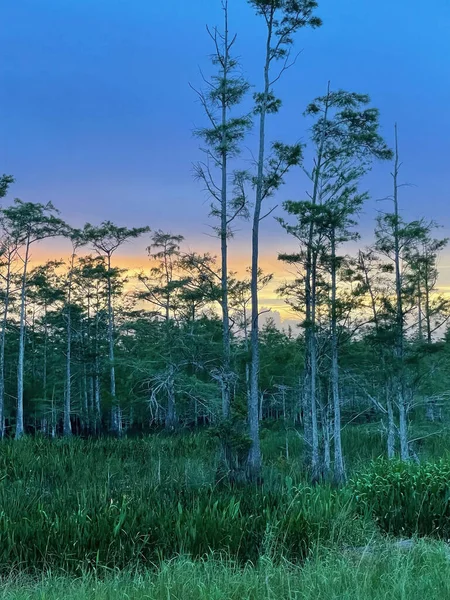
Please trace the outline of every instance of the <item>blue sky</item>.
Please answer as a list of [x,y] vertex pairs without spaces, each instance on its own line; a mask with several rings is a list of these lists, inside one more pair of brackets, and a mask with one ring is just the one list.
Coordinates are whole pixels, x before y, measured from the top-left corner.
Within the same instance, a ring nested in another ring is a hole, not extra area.
[[[13,194],[29,201],[54,201],[67,220],[77,225],[109,219],[128,226],[145,224],[185,235],[191,248],[217,248],[216,242],[209,236],[208,205],[198,183],[192,179],[192,163],[201,158],[192,130],[206,122],[189,84],[200,85],[199,65],[208,72],[208,56],[212,50],[204,25],[221,25],[220,0],[166,0],[3,0],[0,28],[0,171],[14,174],[17,179]],[[441,235],[450,235],[450,34],[450,3],[446,0],[433,0],[433,13],[412,0],[320,0],[318,13],[325,25],[318,31],[302,31],[297,37],[297,49],[302,51],[295,67],[288,71],[276,90],[283,99],[283,110],[270,121],[269,137],[286,141],[306,140],[308,123],[301,115],[308,101],[323,93],[330,78],[333,87],[370,94],[374,105],[380,109],[384,135],[392,142],[393,123],[398,120],[404,180],[414,185],[401,191],[405,217],[433,216],[444,228]],[[230,0],[230,29],[238,33],[237,49],[245,74],[257,90],[260,84],[264,26],[245,0]],[[378,199],[390,193],[389,165],[376,166],[368,181],[373,197],[362,214],[361,232],[369,240]],[[263,227],[263,255],[268,260],[289,243],[275,221],[269,218]],[[299,171],[292,172],[275,201],[304,197],[305,182]],[[245,223],[236,237],[234,253],[236,260],[248,263],[249,229]],[[443,263],[443,281],[450,285],[450,274]],[[252,134],[246,142],[249,149],[255,146],[256,138]],[[126,251],[139,254],[145,242]]]

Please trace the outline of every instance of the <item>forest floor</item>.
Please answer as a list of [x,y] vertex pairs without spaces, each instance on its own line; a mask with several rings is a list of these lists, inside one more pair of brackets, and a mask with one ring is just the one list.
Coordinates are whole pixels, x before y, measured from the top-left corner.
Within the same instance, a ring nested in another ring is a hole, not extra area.
[[[450,522],[447,496],[426,512],[432,500],[414,496],[416,505],[402,506],[404,487],[395,498],[381,498],[375,489],[378,513],[369,511],[355,492],[359,473],[385,452],[385,434],[377,423],[348,426],[344,431],[344,446],[350,478],[349,484],[338,490],[327,484],[310,486],[303,473],[301,439],[294,429],[272,425],[263,429],[264,483],[262,487],[227,488],[215,482],[218,451],[216,439],[206,431],[168,436],[159,433],[144,438],[56,441],[41,438],[5,441],[0,447],[0,599],[28,600],[129,599],[168,600],[265,599],[280,600],[363,599],[448,600],[450,596],[450,567],[447,527]],[[413,472],[415,480],[424,475],[439,491],[450,467],[450,435],[440,424],[423,424],[414,428],[415,450],[432,471]],[[385,465],[373,470],[378,485],[383,482]],[[401,538],[414,541],[398,545]],[[372,489],[365,478],[365,489]]]

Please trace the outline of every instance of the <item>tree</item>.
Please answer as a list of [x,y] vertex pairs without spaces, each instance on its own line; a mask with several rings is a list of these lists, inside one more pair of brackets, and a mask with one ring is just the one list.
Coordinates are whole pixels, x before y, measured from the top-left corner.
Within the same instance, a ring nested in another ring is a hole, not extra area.
[[327,274],[331,351],[330,377],[334,414],[334,450],[335,454],[334,475],[335,481],[340,484],[345,480],[345,473],[341,441],[341,430],[338,349],[338,317],[340,309],[338,295],[338,274],[343,258],[338,256],[337,250],[340,245],[358,237],[352,229],[356,224],[355,218],[368,194],[358,192],[359,183],[374,159],[385,160],[391,158],[391,152],[379,133],[379,115],[376,109],[368,108],[369,96],[339,90],[333,93],[328,84],[327,95],[317,98],[308,106],[306,114],[317,118],[312,128],[311,142],[314,148],[314,162],[311,171],[305,170],[312,186],[308,201],[299,202],[285,201],[284,208],[288,213],[297,217],[297,223],[293,226],[280,218],[281,225],[300,242],[300,254],[280,255],[281,259],[291,263],[300,262],[304,275],[305,320],[306,342],[305,388],[307,392],[308,420],[311,430],[307,438],[311,448],[311,467],[313,479],[317,479],[319,472],[319,446],[317,416],[317,355],[316,322],[318,275],[319,267]]
[[63,348],[57,344],[54,336],[55,324],[58,320],[59,308],[64,305],[65,295],[62,278],[58,271],[64,267],[63,261],[48,261],[36,267],[30,272],[28,282],[28,294],[30,302],[36,306],[40,314],[40,325],[42,329],[42,348],[40,353],[42,357],[42,383],[41,387],[42,393],[39,399],[39,411],[42,415],[41,426],[43,433],[47,433],[47,428],[50,420],[52,437],[56,436],[56,407],[53,399],[49,408],[49,369],[49,362],[54,364],[54,354],[58,353],[58,348],[62,354]]
[[0,440],[4,435],[4,409],[5,387],[5,357],[6,335],[11,297],[11,289],[13,281],[13,269],[14,261],[17,255],[17,243],[15,239],[11,237],[9,233],[3,226],[2,218],[0,225],[2,232],[0,242],[0,274],[3,284],[1,292],[3,303],[2,326],[0,340]]
[[[198,92],[199,98],[209,122],[209,127],[197,130],[197,134],[206,144],[205,152],[206,162],[196,164],[196,177],[205,184],[208,195],[212,198],[211,215],[219,220],[219,225],[215,228],[220,238],[221,250],[221,297],[223,349],[222,372],[220,380],[222,397],[222,416],[225,421],[230,417],[230,385],[232,377],[230,369],[230,334],[228,264],[228,241],[232,234],[232,224],[239,217],[248,217],[248,212],[245,189],[248,174],[244,171],[229,172],[230,161],[240,153],[240,145],[252,123],[251,115],[234,116],[230,114],[242,101],[249,89],[249,84],[238,72],[239,62],[231,56],[237,35],[231,36],[228,27],[228,0],[222,0],[222,7],[224,15],[224,29],[222,34],[217,28],[207,30],[214,46],[213,65],[218,67],[218,71],[207,83],[207,92]],[[210,167],[219,171],[218,182]],[[223,447],[225,462],[230,449]],[[230,182],[232,189],[229,194]]]
[[[293,42],[293,35],[300,29],[307,26],[315,28],[321,26],[321,20],[313,14],[317,6],[316,0],[249,0],[250,5],[255,9],[257,15],[262,17],[266,27],[263,66],[264,83],[262,91],[254,94],[255,113],[259,118],[258,151],[256,162],[256,174],[253,179],[255,194],[252,223],[251,301],[251,356],[250,389],[248,409],[249,433],[251,444],[248,460],[248,475],[250,480],[260,479],[261,457],[259,434],[258,406],[259,392],[259,331],[258,320],[259,316],[258,293],[259,251],[259,235],[260,223],[271,211],[262,215],[263,202],[268,198],[282,185],[284,176],[291,167],[300,163],[302,155],[301,144],[287,145],[277,141],[272,144],[272,152],[266,160],[266,120],[268,115],[279,112],[281,102],[274,94],[273,87],[290,65],[290,52]],[[273,65],[278,61],[282,61],[283,65],[278,73],[273,73]]]
[[389,298],[390,294],[388,277],[380,262],[380,256],[373,247],[364,250],[360,250],[356,262],[356,272],[355,279],[357,283],[354,293],[365,300],[369,323],[372,325],[372,330],[368,332],[365,341],[368,342],[373,359],[377,361],[380,368],[376,370],[375,384],[371,386],[370,393],[365,386],[366,393],[376,410],[380,412],[387,417],[387,455],[390,460],[395,457],[395,450],[396,430],[391,390],[391,365],[388,356],[390,352],[391,334],[391,315]]
[[77,249],[87,242],[81,230],[72,229],[68,235],[72,245],[72,251],[68,268],[66,311],[66,339],[67,343],[66,356],[66,382],[64,408],[64,415],[63,430],[64,436],[69,437],[72,435],[71,420],[71,401],[72,379],[71,369],[72,349],[72,293],[74,270],[74,266]]
[[[31,246],[36,242],[47,238],[65,234],[68,226],[57,216],[58,212],[51,203],[44,204],[26,202],[16,199],[13,205],[2,210],[4,223],[18,249],[18,253],[23,264],[21,286],[19,328],[20,326],[18,368],[17,379],[18,383],[17,390],[16,438],[20,439],[24,434],[23,395],[24,391],[25,324],[27,287],[27,277]],[[20,255],[21,250],[23,255]]]
[[0,198],[4,198],[7,194],[10,186],[11,185],[13,184],[15,180],[12,176],[3,174],[0,178]]
[[[4,405],[5,383],[5,375],[4,371],[5,359],[6,330],[9,310],[11,279],[11,272],[13,261],[16,255],[17,249],[15,240],[11,238],[8,231],[4,227],[2,218],[0,224],[1,229],[0,250],[0,258],[1,262],[0,267],[6,271],[0,274],[5,285],[2,293],[4,305],[2,319],[2,328],[0,340],[0,440],[4,435]],[[15,182],[13,176],[3,175],[0,178],[0,198],[5,197],[11,184]]]
[[[422,220],[417,221],[405,222],[400,215],[399,202],[399,192],[402,185],[399,181],[399,175],[401,166],[399,152],[397,125],[395,125],[395,145],[394,162],[392,174],[393,184],[393,194],[387,198],[393,203],[393,211],[382,214],[378,217],[376,229],[376,248],[380,254],[389,259],[390,264],[382,266],[386,270],[393,269],[395,302],[390,311],[393,317],[394,349],[393,357],[395,369],[395,380],[393,384],[398,411],[399,425],[400,456],[402,460],[409,460],[410,454],[408,435],[408,416],[411,406],[411,388],[408,391],[405,358],[406,320],[411,311],[414,304],[414,294],[408,282],[407,274],[414,262],[414,248],[419,244],[424,244],[429,234],[429,225]],[[390,302],[386,300],[388,307]]]
[[435,293],[438,279],[437,259],[440,253],[447,245],[449,239],[436,239],[432,237],[432,230],[436,228],[434,221],[426,224],[423,238],[409,250],[408,260],[410,269],[405,278],[411,288],[417,304],[417,333],[419,341],[431,344],[433,335],[437,331],[445,324],[449,317],[449,302],[444,296]]
[[91,243],[97,252],[106,258],[107,271],[106,275],[107,281],[108,323],[108,337],[110,372],[110,391],[112,403],[111,418],[111,430],[116,434],[120,436],[122,433],[122,417],[120,403],[117,399],[116,392],[116,386],[114,356],[114,315],[113,298],[112,277],[113,273],[112,264],[112,256],[118,248],[131,239],[135,239],[149,231],[148,227],[133,228],[119,227],[109,221],[104,221],[100,226],[96,227],[88,223],[84,226],[83,235],[87,243]]
[[167,405],[165,425],[168,430],[174,430],[178,421],[176,411],[175,384],[174,380],[176,372],[176,366],[172,347],[176,333],[172,322],[177,319],[180,306],[180,292],[186,281],[180,277],[179,268],[180,254],[180,245],[184,238],[179,235],[174,235],[158,230],[152,235],[152,243],[147,249],[151,259],[157,262],[156,266],[152,267],[149,276],[141,274],[139,278],[145,289],[138,297],[149,302],[156,308],[157,315],[161,315],[164,321],[163,340],[166,367],[161,382],[161,387],[167,392]]
[[75,292],[78,298],[78,302],[83,308],[85,313],[84,346],[86,373],[86,385],[89,409],[89,428],[96,433],[100,432],[102,424],[101,375],[102,368],[101,359],[104,354],[104,339],[108,337],[108,278],[111,279],[111,290],[115,296],[122,288],[117,280],[120,275],[116,267],[109,270],[109,277],[105,256],[85,256],[78,259],[74,272]]

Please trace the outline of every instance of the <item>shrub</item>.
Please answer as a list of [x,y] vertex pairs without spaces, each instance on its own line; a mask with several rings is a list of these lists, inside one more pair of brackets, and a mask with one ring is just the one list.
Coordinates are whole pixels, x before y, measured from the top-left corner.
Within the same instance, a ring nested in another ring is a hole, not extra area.
[[395,535],[424,535],[446,538],[450,537],[450,462],[442,460],[436,463],[427,463],[419,464],[396,461],[376,460],[370,467],[353,479],[350,483],[358,510],[363,513],[367,512],[372,515],[383,531]]

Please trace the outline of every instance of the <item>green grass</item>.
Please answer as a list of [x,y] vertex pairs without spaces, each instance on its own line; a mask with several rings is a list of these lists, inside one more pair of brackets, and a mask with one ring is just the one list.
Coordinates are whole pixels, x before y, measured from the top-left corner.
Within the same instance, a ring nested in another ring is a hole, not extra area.
[[51,567],[74,573],[100,568],[124,568],[136,564],[147,565],[187,553],[193,558],[202,558],[212,552],[232,557],[242,564],[248,561],[256,562],[260,556],[282,556],[301,562],[318,542],[331,546],[345,540],[360,544],[373,534],[375,527],[372,521],[356,514],[348,494],[323,485],[312,488],[304,483],[297,486],[292,479],[273,466],[271,479],[262,487],[223,488],[213,485],[217,456],[213,445],[208,446],[208,438],[191,435],[172,439],[112,440],[56,442],[27,439],[20,443],[10,442],[0,445],[0,573],[15,567],[29,571]]
[[[326,484],[310,487],[303,469],[301,436],[273,425],[263,430],[264,485],[228,487],[214,483],[219,456],[217,440],[206,431],[169,436],[155,435],[140,439],[56,440],[33,438],[0,443],[0,578],[0,599],[107,598],[259,599],[384,598],[450,598],[450,566],[445,544],[421,540],[410,553],[396,552],[382,532],[400,535],[426,534],[442,538],[449,529],[448,489],[450,434],[427,424],[416,427],[415,436],[424,438],[417,450],[426,462],[421,467],[371,461],[384,453],[385,440],[378,423],[345,427],[343,441],[352,482],[338,490]],[[382,550],[366,554],[350,549],[375,543]]]
[[195,561],[180,558],[170,562],[163,563],[159,569],[144,573],[118,572],[101,579],[96,578],[95,574],[87,574],[77,579],[47,574],[35,580],[21,576],[12,576],[2,581],[0,599],[11,600],[123,600],[339,600],[424,600],[447,600],[450,596],[450,562],[444,545],[421,542],[410,552],[395,550],[386,546],[375,555],[359,555],[330,553],[326,556],[312,557],[302,568],[288,563],[276,564],[268,560],[262,560],[255,566],[248,565],[242,568],[228,561],[211,560]]

